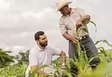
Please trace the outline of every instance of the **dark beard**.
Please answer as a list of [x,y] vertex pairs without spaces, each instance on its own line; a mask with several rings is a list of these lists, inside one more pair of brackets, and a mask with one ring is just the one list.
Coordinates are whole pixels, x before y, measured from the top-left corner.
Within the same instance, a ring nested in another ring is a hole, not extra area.
[[46,47],[47,46],[47,42],[43,43],[40,42],[39,44],[43,47]]

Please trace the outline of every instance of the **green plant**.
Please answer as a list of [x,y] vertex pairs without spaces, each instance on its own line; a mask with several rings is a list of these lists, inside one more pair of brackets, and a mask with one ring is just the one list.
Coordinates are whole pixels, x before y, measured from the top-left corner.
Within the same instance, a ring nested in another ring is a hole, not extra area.
[[28,58],[29,54],[29,50],[25,51],[27,52],[19,52],[19,54],[15,56],[15,60],[18,61],[16,62],[20,64],[27,63],[29,62]]
[[21,64],[13,64],[15,65],[10,65],[4,68],[0,68],[0,77],[25,77],[25,72],[27,65],[25,64],[19,65]]
[[[86,74],[89,72],[90,72],[92,71],[88,69],[91,69],[90,64],[90,62],[96,57],[93,57],[89,59],[88,58],[86,55],[86,51],[84,47],[82,46],[84,45],[81,45],[79,40],[78,40],[76,44],[75,45],[78,55],[78,57],[77,59],[74,55],[74,59],[70,59],[70,62],[76,66],[78,70],[79,76],[80,77],[86,77]],[[85,32],[89,33],[87,28],[79,28],[74,32],[76,33],[76,37],[79,37],[79,34],[80,30],[84,30]],[[85,20],[84,19],[83,23],[89,23],[89,22],[95,25],[96,27],[96,25],[93,21]],[[83,47],[83,51],[81,47],[81,46]],[[89,71],[88,71],[88,70],[89,70]]]
[[11,53],[11,51],[5,51],[2,49],[0,49],[0,68],[3,68],[9,65],[14,62],[13,58],[14,60],[14,56],[9,55],[8,53]]

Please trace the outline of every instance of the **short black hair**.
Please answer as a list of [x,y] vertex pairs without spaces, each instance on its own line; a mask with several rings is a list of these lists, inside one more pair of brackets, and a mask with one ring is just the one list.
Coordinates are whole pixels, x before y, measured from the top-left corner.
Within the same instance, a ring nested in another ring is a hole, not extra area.
[[38,31],[37,33],[36,31],[34,38],[36,39],[34,40],[39,40],[40,39],[39,36],[44,34],[44,32],[42,31]]

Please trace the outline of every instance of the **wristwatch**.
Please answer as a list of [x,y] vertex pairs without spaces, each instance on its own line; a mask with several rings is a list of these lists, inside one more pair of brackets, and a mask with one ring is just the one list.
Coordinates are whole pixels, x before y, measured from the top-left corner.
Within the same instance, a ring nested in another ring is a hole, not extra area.
[[67,64],[63,63],[62,62],[62,66],[65,66]]

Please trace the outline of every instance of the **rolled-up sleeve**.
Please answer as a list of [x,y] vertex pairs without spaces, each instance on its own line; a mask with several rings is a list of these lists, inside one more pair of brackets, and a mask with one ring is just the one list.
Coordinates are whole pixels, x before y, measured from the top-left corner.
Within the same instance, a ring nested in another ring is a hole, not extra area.
[[89,15],[85,12],[86,11],[80,8],[78,8],[79,12],[81,16],[82,17],[86,15]]
[[53,46],[50,46],[52,54],[53,55],[60,55],[61,54],[61,50],[60,49]]
[[62,35],[63,34],[66,32],[67,32],[67,30],[62,18],[61,18],[59,22],[59,27]]

